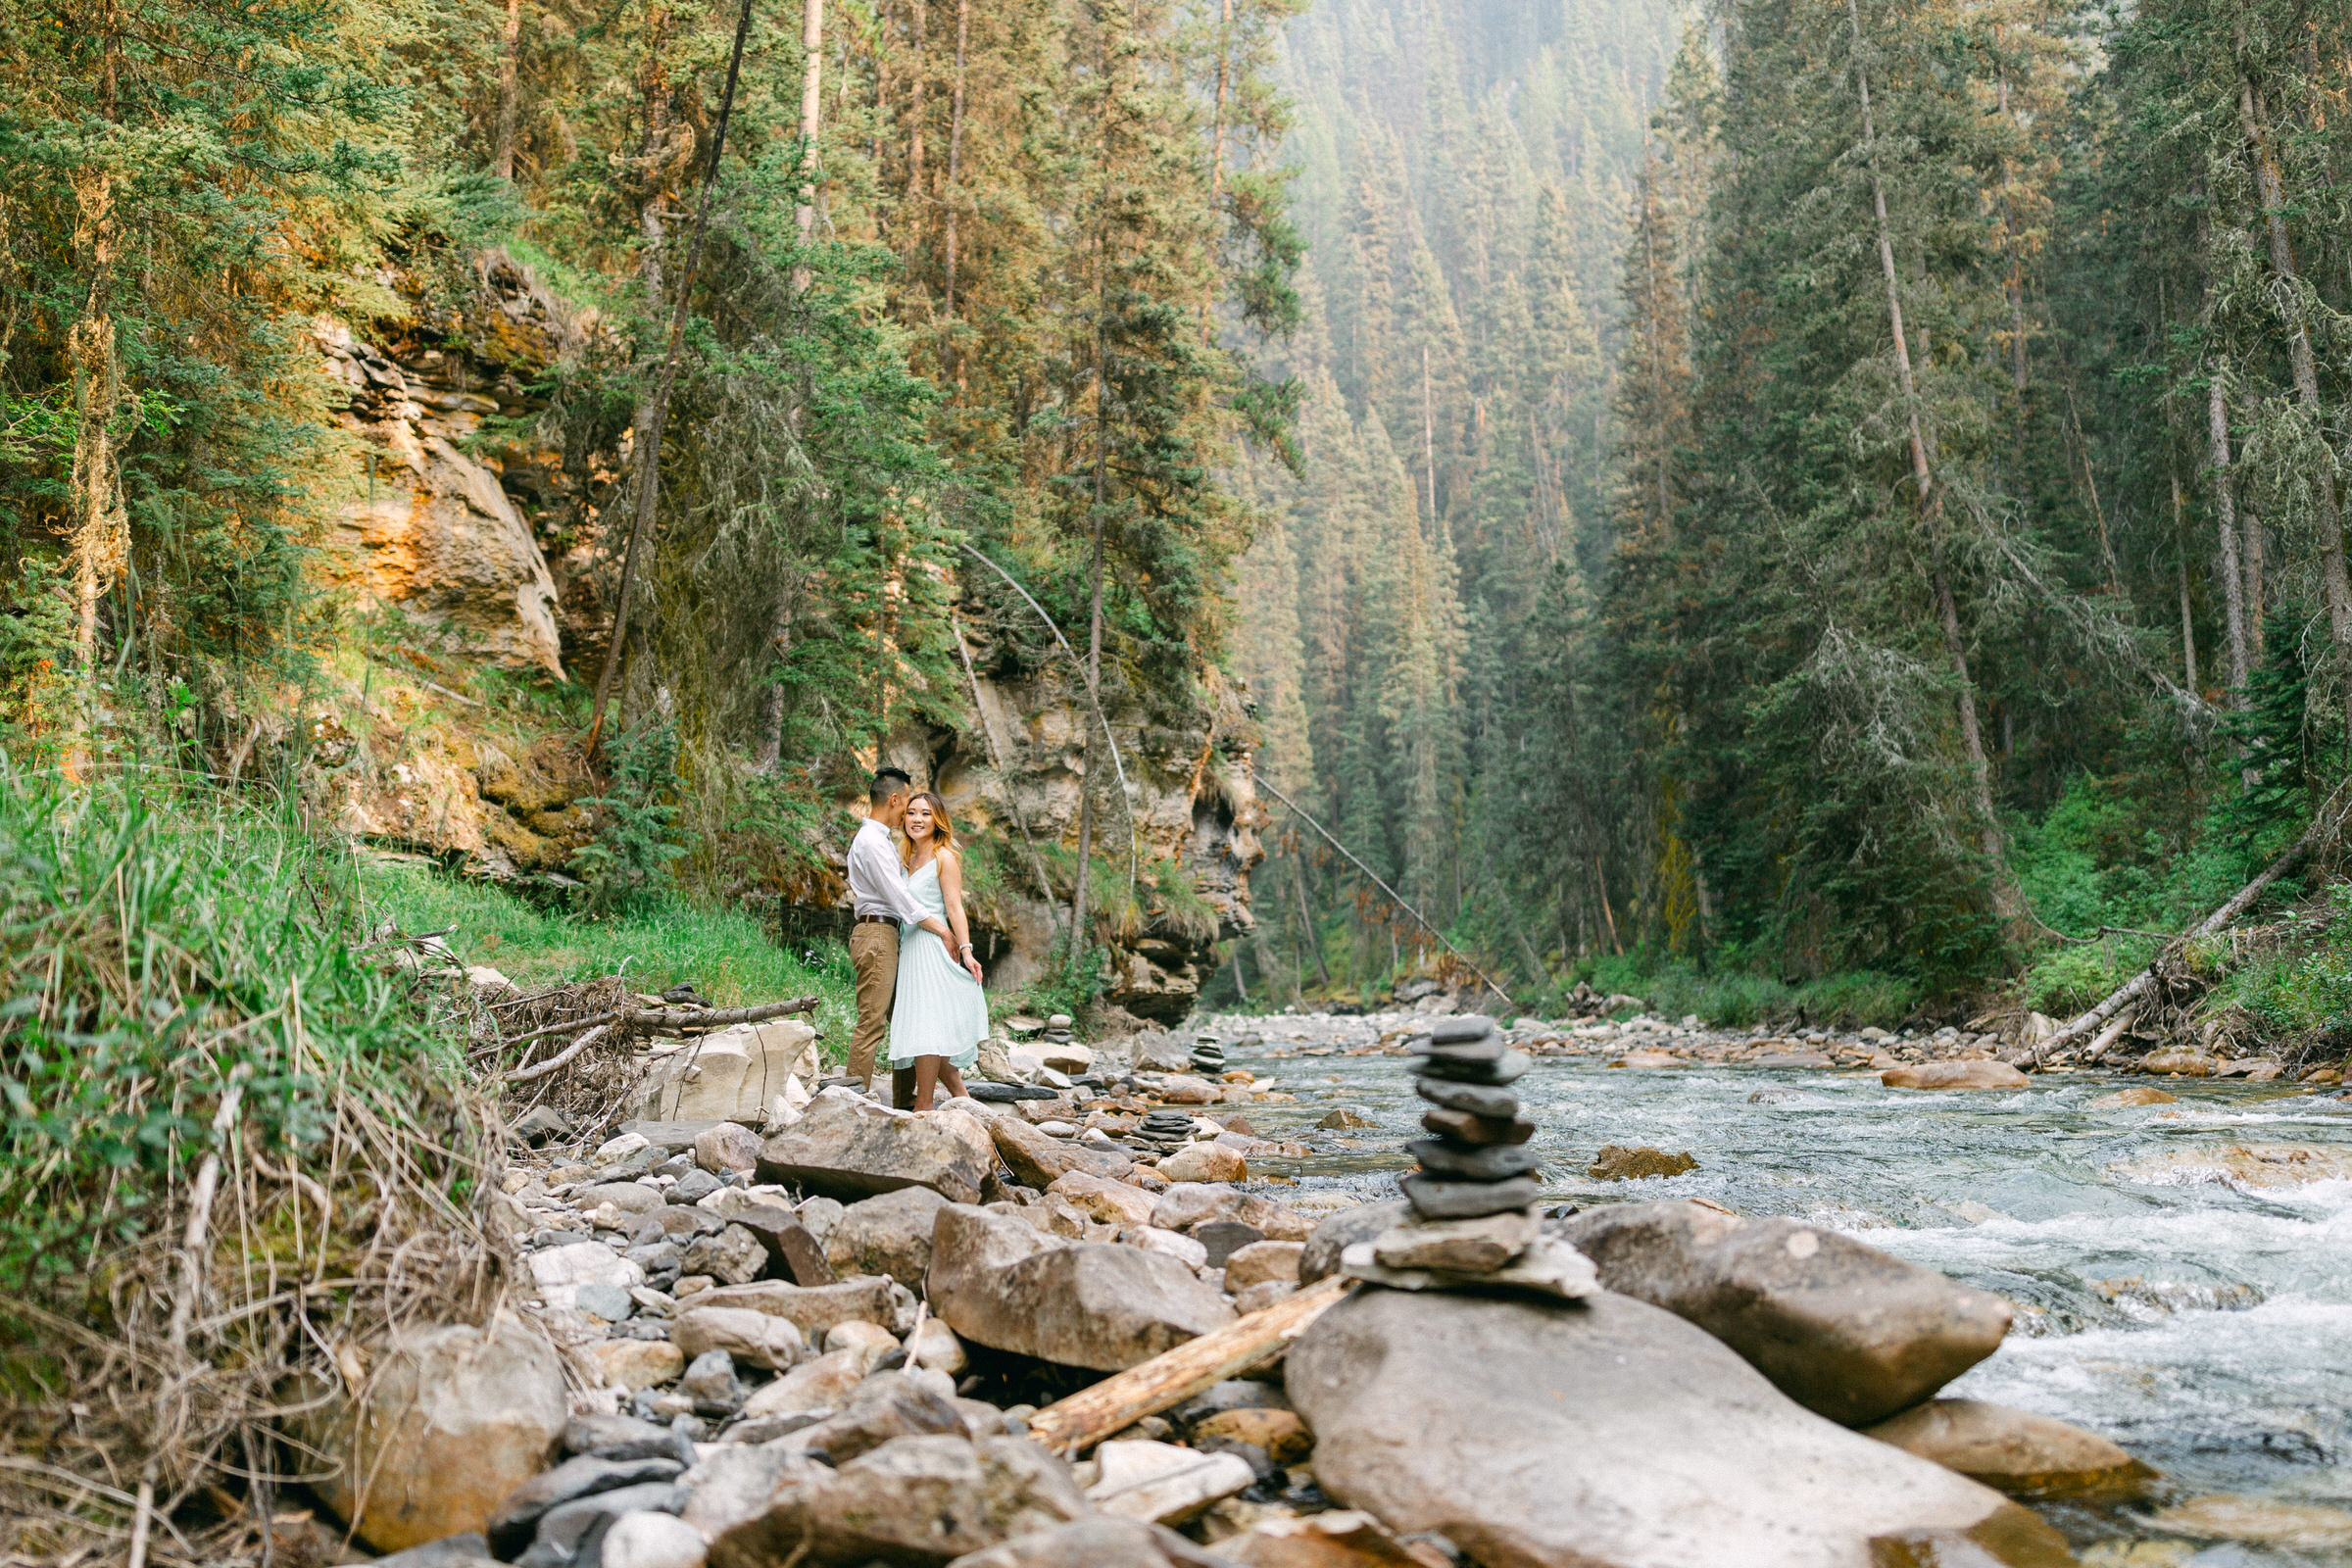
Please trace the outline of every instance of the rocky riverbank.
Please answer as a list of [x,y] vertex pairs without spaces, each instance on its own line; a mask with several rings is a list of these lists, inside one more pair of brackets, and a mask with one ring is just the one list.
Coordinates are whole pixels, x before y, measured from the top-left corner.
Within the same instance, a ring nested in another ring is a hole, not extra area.
[[[340,1477],[318,1491],[364,1544],[410,1567],[513,1561],[547,1568],[957,1562],[975,1568],[1102,1565],[1673,1565],[1934,1562],[2068,1563],[2066,1544],[2017,1498],[2130,1494],[2151,1473],[2114,1444],[2061,1422],[1937,1393],[2002,1343],[2009,1302],[1813,1224],[1740,1218],[1710,1202],[1653,1202],[1538,1216],[1546,1249],[1580,1251],[1586,1284],[1546,1295],[1425,1276],[1398,1290],[1342,1277],[1342,1254],[1394,1233],[1405,1206],[1266,1176],[1307,1151],[1250,1128],[1302,1110],[1278,1074],[1320,1052],[1405,1053],[1427,1017],[1220,1019],[1215,1030],[1255,1072],[1167,1034],[1017,1058],[1027,1083],[991,1083],[923,1116],[892,1111],[843,1086],[789,1088],[755,1117],[632,1122],[591,1149],[566,1142],[559,1118],[526,1125],[491,1207],[522,1269],[507,1312],[486,1327],[408,1328],[359,1351],[312,1441]],[[1496,1037],[1505,1056],[1648,1048],[1674,1061],[1796,1054],[1969,1058],[1969,1044],[1724,1036],[1663,1024],[1554,1029],[1523,1022]],[[1433,1112],[1458,1140],[1490,1125]]]

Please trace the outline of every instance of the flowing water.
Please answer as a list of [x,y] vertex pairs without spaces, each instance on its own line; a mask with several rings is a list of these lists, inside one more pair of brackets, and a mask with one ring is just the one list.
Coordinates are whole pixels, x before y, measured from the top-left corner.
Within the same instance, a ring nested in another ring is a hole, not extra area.
[[[1588,1203],[1703,1196],[1744,1214],[1796,1216],[2008,1297],[2021,1310],[2004,1348],[1944,1391],[2041,1412],[2109,1436],[2165,1473],[2151,1496],[2133,1505],[2042,1508],[2097,1563],[2152,1567],[2316,1564],[2351,1566],[2352,1494],[2352,1102],[2282,1086],[2167,1079],[2177,1104],[2096,1109],[2087,1102],[2144,1079],[2052,1074],[2018,1092],[1928,1093],[1886,1090],[1872,1073],[1706,1066],[1611,1070],[1599,1053],[1543,1059],[1516,1087],[1537,1124],[1553,1201]],[[1214,1019],[1230,1060],[1298,1098],[1246,1112],[1258,1137],[1307,1143],[1309,1157],[1252,1162],[1253,1172],[1295,1181],[1291,1197],[1329,1187],[1388,1199],[1421,1108],[1399,1055],[1359,1052],[1377,1039],[1374,1020]],[[1700,1168],[1682,1177],[1611,1184],[1583,1176],[1595,1150],[1611,1143],[1691,1152]],[[2261,1500],[2259,1506],[2197,1503],[2201,1525],[2158,1524],[2159,1510],[2219,1494]],[[1337,1106],[1370,1117],[1373,1127],[1336,1133],[1314,1124]]]

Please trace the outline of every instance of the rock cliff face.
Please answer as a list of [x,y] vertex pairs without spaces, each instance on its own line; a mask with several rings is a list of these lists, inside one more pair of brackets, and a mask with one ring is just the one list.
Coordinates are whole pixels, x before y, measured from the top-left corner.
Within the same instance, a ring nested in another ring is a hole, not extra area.
[[[338,512],[333,570],[361,605],[404,615],[419,664],[474,661],[564,677],[564,653],[601,648],[606,612],[596,587],[598,503],[610,503],[620,466],[609,453],[567,472],[563,456],[512,433],[541,408],[528,387],[560,355],[593,345],[604,329],[592,313],[575,313],[502,251],[477,257],[471,302],[376,342],[323,319],[314,333],[326,366],[353,390],[340,421],[364,446],[365,477]],[[1246,691],[1212,671],[1195,702],[1175,712],[1114,710],[1110,716],[1128,777],[1133,831],[1114,779],[1098,793],[1097,886],[1116,885],[1101,928],[1111,932],[1110,1000],[1141,1017],[1172,1022],[1188,1012],[1212,963],[1210,944],[1250,928],[1249,871],[1262,857]],[[332,770],[324,788],[347,830],[388,848],[423,852],[497,880],[560,872],[592,831],[593,777],[567,742],[554,736],[525,747],[468,724],[462,698],[380,662],[333,718],[315,722],[315,754]],[[961,831],[989,845],[970,902],[992,987],[1016,988],[1041,974],[1068,908],[1040,895],[1032,843],[1053,862],[1048,880],[1065,889],[1076,846],[1087,709],[1074,684],[1054,670],[993,675],[979,649],[971,728],[898,734],[884,753],[948,800]],[[847,909],[841,876],[820,873],[781,889],[739,888],[804,913]],[[847,839],[816,849],[837,867]]]

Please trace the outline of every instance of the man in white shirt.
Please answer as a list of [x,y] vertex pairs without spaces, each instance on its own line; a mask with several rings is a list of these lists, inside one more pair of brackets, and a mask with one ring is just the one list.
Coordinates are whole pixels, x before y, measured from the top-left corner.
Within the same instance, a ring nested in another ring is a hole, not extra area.
[[855,835],[846,859],[855,921],[849,943],[856,978],[857,1021],[849,1049],[847,1072],[870,1092],[878,1049],[887,1037],[896,986],[902,920],[917,923],[952,943],[953,938],[944,920],[926,914],[907,888],[894,834],[907,812],[912,781],[904,770],[887,765],[875,772],[869,790],[869,812]]

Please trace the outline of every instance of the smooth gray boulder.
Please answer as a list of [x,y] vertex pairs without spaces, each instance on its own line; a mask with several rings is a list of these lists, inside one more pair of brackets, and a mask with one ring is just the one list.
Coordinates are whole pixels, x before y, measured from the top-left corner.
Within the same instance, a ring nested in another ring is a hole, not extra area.
[[890,1329],[896,1318],[890,1280],[879,1276],[845,1279],[828,1286],[805,1287],[773,1280],[711,1288],[684,1299],[683,1310],[710,1308],[747,1308],[790,1321],[809,1344],[821,1344],[828,1333],[842,1322],[864,1321]]
[[977,1201],[982,1181],[995,1169],[996,1149],[985,1126],[963,1111],[944,1108],[920,1114],[892,1110],[845,1091],[828,1090],[812,1101],[798,1123],[761,1145],[756,1169],[760,1182],[788,1184],[847,1201],[912,1186],[928,1187],[954,1202]]
[[931,1311],[961,1339],[1064,1365],[1118,1371],[1233,1321],[1236,1314],[1220,1294],[1176,1259],[1134,1246],[1067,1242],[1042,1233],[1022,1219],[965,1205],[949,1205],[938,1212],[926,1287]]
[[1800,1404],[1847,1425],[1869,1425],[1918,1403],[1996,1349],[2011,1321],[2008,1301],[1843,1236],[1785,1218],[1745,1220],[1689,1202],[1609,1206],[1575,1216],[1555,1230],[1593,1261],[1605,1288],[1670,1310],[1724,1341]]
[[[1114,1516],[1095,1516],[1030,1535],[956,1559],[950,1568],[1231,1568],[1230,1564],[1166,1527]],[[1347,1568],[1335,1563],[1328,1568]]]
[[1961,1532],[1994,1563],[2033,1568],[2073,1562],[2060,1538],[2034,1516],[1975,1482],[1830,1423],[1797,1406],[1723,1344],[1667,1311],[1606,1292],[1580,1305],[1371,1288],[1331,1307],[1290,1349],[1286,1371],[1290,1398],[1319,1437],[1313,1469],[1325,1492],[1403,1532],[1439,1531],[1479,1563],[1523,1568],[1868,1568],[1962,1557],[1886,1557],[1872,1542],[1911,1532]]
[[1085,1516],[1089,1505],[1063,1461],[1021,1439],[917,1435],[893,1441],[830,1473],[782,1473],[764,1508],[715,1534],[709,1552],[710,1568],[771,1568],[789,1561],[801,1568],[831,1568],[873,1561],[914,1565],[939,1564]]
[[928,1268],[937,1212],[948,1200],[925,1187],[911,1187],[850,1203],[844,1210],[823,1243],[824,1253],[832,1268],[844,1274],[888,1276],[915,1290],[921,1287]]
[[1317,1224],[1305,1243],[1298,1263],[1298,1283],[1303,1287],[1340,1271],[1342,1252],[1350,1245],[1371,1242],[1411,1216],[1410,1204],[1401,1200],[1375,1204],[1362,1204],[1333,1213]]

